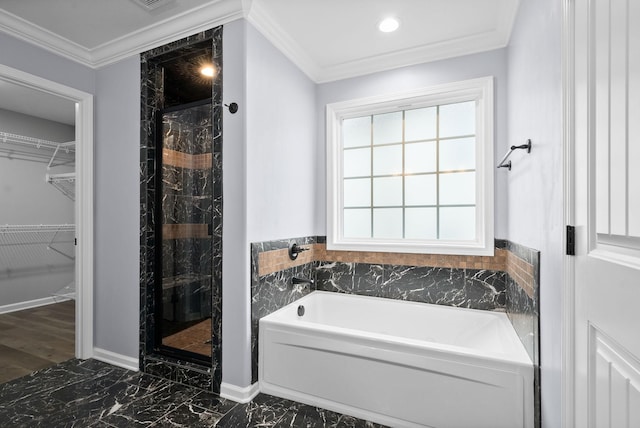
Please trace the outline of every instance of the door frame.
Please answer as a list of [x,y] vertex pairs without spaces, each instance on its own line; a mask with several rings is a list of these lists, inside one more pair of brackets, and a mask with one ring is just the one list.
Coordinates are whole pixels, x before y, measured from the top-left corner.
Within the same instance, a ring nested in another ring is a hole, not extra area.
[[[564,160],[563,165],[563,180],[564,202],[563,213],[565,225],[575,225],[575,160],[574,97],[575,93],[574,82],[575,47],[574,42],[575,26],[574,13],[575,9],[574,0],[562,0],[562,71],[563,145]],[[569,428],[574,427],[575,397],[575,276],[575,260],[573,256],[563,255],[563,324],[561,350],[562,354],[562,361],[561,378],[562,384],[561,423],[563,427]],[[566,248],[566,234],[563,238],[563,247]]]
[[75,318],[75,357],[82,359],[92,358],[93,354],[94,307],[93,302],[94,245],[93,238],[94,233],[93,192],[94,147],[93,132],[93,95],[4,65],[0,64],[0,80],[23,86],[60,97],[74,102],[76,106],[75,113],[75,141],[82,143],[76,145],[76,182],[75,219],[77,244],[76,249],[75,275],[76,293]]

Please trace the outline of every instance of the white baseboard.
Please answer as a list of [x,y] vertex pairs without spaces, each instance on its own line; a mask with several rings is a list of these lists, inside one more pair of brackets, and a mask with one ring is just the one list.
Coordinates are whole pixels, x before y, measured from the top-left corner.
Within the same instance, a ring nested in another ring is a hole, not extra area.
[[0,306],[0,314],[9,313],[22,310],[29,309],[52,304],[70,300],[70,298],[61,296],[51,296],[47,297],[23,302],[19,302],[11,304]]
[[129,357],[121,354],[116,353],[106,350],[100,348],[94,347],[93,352],[92,358],[110,364],[130,370],[137,371],[139,370],[139,362],[138,358]]
[[258,382],[255,383],[247,387],[242,388],[234,385],[222,382],[221,385],[220,395],[222,398],[229,399],[236,402],[241,403],[247,403],[251,401],[260,391]]

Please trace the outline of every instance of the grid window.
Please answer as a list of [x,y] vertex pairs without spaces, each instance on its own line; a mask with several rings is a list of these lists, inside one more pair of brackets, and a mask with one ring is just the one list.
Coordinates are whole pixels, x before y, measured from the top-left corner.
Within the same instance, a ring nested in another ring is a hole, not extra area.
[[329,249],[488,255],[493,253],[493,78],[482,78],[407,93],[336,103],[327,106],[327,245]]
[[[361,223],[344,222],[343,237],[356,237],[416,239],[440,239],[467,240],[475,237],[475,173],[476,169],[475,146],[476,120],[475,101],[464,102],[344,119],[342,141],[344,165],[343,184],[343,208],[345,217],[362,216],[365,211],[372,217],[365,223],[371,226],[367,236]],[[466,223],[457,233],[455,224],[462,219]]]

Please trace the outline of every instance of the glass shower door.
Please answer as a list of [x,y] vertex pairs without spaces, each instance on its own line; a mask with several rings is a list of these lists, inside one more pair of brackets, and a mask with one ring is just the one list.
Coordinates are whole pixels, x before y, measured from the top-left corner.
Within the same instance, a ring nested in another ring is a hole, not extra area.
[[158,114],[159,134],[161,138],[161,163],[158,201],[160,230],[157,231],[162,243],[161,260],[157,261],[162,287],[156,287],[156,319],[162,323],[156,330],[156,345],[161,352],[202,360],[211,360],[211,339],[212,271],[213,251],[212,228],[213,221],[212,108],[210,100],[165,109]]

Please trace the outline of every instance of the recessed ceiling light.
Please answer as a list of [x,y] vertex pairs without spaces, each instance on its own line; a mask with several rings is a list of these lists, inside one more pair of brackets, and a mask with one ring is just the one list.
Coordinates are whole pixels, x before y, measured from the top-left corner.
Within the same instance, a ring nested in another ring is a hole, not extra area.
[[383,20],[378,24],[378,28],[381,32],[385,32],[386,33],[396,31],[399,27],[399,21],[395,18],[390,17]]

